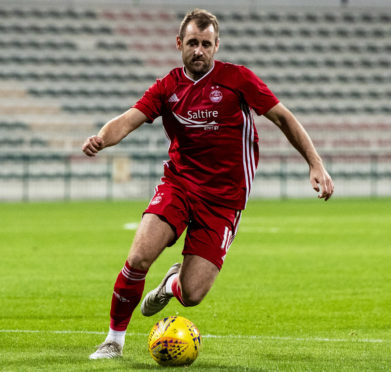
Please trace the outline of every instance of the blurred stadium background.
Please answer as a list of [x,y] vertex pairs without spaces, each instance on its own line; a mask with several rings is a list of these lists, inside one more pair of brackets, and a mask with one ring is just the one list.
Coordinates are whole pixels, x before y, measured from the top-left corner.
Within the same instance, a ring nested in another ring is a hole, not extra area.
[[[167,141],[159,120],[153,125],[144,125],[116,147],[104,151],[95,160],[84,157],[80,149],[85,137],[96,133],[106,121],[128,109],[158,77],[162,77],[172,68],[182,63],[175,49],[175,38],[179,24],[188,9],[198,6],[215,12],[221,22],[221,48],[216,58],[248,66],[264,80],[286,106],[292,109],[309,132],[336,182],[336,196],[391,196],[391,6],[389,0],[365,2],[360,0],[340,1],[279,0],[269,1],[121,1],[42,1],[0,0],[0,201],[74,199],[149,198],[161,175],[163,159],[167,158]],[[299,197],[314,196],[307,178],[307,166],[287,142],[281,132],[264,118],[255,118],[261,140],[261,160],[252,193],[253,197]]]

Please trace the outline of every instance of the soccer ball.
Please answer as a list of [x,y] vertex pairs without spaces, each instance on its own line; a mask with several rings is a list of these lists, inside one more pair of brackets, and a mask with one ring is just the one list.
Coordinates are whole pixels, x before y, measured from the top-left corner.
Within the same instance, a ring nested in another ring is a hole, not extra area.
[[159,364],[163,366],[175,366],[188,365],[192,364],[197,357],[199,353],[201,345],[201,336],[196,326],[189,320],[180,316],[171,316],[163,319],[156,323],[151,330],[149,335],[148,342],[149,351],[153,359]]

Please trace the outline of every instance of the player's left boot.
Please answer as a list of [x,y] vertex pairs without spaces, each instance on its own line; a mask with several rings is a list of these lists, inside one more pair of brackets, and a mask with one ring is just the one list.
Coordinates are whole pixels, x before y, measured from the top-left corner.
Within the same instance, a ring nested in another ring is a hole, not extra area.
[[96,351],[89,356],[89,359],[111,359],[119,357],[123,356],[122,355],[122,346],[116,342],[112,341],[106,341],[100,345]]
[[180,263],[176,263],[169,269],[159,286],[157,287],[146,295],[141,305],[141,311],[144,316],[151,316],[157,313],[163,309],[168,303],[173,296],[166,293],[166,284],[168,279],[173,275],[179,272],[181,265]]

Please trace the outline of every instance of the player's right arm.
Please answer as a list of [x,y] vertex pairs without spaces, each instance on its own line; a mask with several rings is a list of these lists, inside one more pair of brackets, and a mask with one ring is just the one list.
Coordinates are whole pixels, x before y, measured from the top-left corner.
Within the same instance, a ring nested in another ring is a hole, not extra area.
[[129,110],[107,122],[101,129],[98,134],[87,138],[82,147],[82,151],[88,156],[93,157],[100,151],[107,147],[115,145],[121,141],[125,137],[144,123],[148,119],[146,115],[136,108],[129,109]]

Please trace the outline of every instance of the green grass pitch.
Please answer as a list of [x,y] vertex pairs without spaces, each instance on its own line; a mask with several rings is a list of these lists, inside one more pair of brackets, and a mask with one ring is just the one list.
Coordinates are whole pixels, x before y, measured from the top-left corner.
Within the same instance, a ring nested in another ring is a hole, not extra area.
[[[167,370],[154,363],[147,350],[147,335],[153,324],[163,316],[179,314],[192,320],[203,334],[203,351],[189,370],[204,371],[390,371],[391,365],[391,199],[334,199],[325,203],[319,200],[251,201],[243,215],[238,235],[231,248],[222,271],[210,293],[200,305],[194,308],[183,308],[174,300],[159,314],[150,318],[142,317],[138,307],[133,316],[122,359],[90,361],[87,357],[103,339],[108,328],[108,314],[114,281],[125,260],[134,231],[123,227],[138,222],[146,202],[95,202],[0,204],[0,371],[136,371]],[[146,283],[146,291],[155,287],[170,265],[181,258],[182,238],[175,246],[167,249],[151,268]]]

